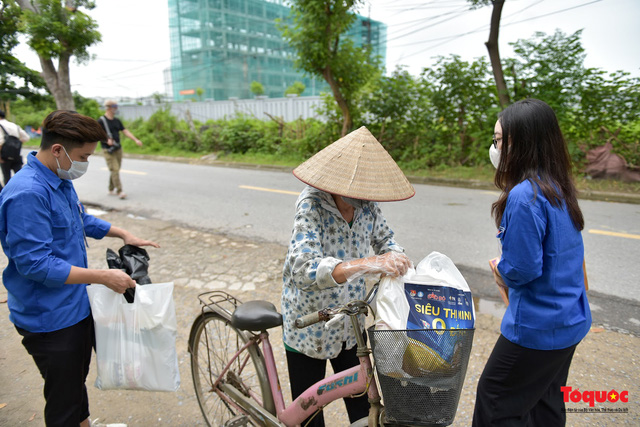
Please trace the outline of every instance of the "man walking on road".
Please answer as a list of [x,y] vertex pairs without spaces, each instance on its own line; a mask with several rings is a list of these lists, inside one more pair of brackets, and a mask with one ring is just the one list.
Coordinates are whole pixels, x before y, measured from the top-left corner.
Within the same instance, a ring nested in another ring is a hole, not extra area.
[[130,132],[115,115],[118,107],[116,101],[112,100],[105,101],[106,112],[98,121],[105,131],[108,139],[101,141],[101,145],[110,175],[108,191],[110,195],[118,195],[119,199],[124,199],[128,196],[123,192],[119,173],[122,162],[122,147],[120,141],[120,130],[126,136],[133,140],[140,147],[144,144]]
[[[0,150],[4,143],[6,136],[12,136],[18,138],[23,143],[29,140],[30,136],[18,125],[7,120],[6,120],[4,111],[0,110],[0,125],[2,129],[0,129]],[[11,177],[11,172],[16,173],[21,169],[23,164],[22,157],[18,156],[17,158],[0,158],[0,166],[2,170],[4,182],[6,186]],[[0,183],[0,191],[3,187]]]

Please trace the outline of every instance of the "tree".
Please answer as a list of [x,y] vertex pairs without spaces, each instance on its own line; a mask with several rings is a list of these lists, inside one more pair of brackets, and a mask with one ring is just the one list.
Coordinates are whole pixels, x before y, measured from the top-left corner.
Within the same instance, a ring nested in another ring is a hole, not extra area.
[[475,8],[492,4],[492,14],[490,24],[490,31],[489,38],[485,45],[487,48],[497,90],[500,104],[503,109],[510,104],[510,98],[505,80],[500,56],[498,43],[501,15],[505,0],[469,0]]
[[570,123],[573,111],[580,102],[581,93],[587,72],[584,62],[586,55],[580,41],[582,29],[568,36],[559,30],[552,35],[548,35],[542,32],[536,32],[531,39],[521,39],[514,43],[510,43],[514,48],[515,58],[508,62],[512,63],[510,72],[514,80],[514,86],[517,90],[516,100],[533,97],[543,100],[553,108],[560,122]]
[[352,40],[343,36],[357,18],[351,11],[363,2],[363,0],[293,0],[291,10],[291,24],[280,22],[280,28],[284,38],[298,54],[294,66],[310,74],[321,76],[328,83],[334,98],[341,111],[343,120],[341,135],[346,135],[351,128],[353,120],[351,112],[353,98],[377,72],[377,64],[371,59],[369,47],[356,48]]
[[[97,29],[98,25],[94,20],[77,8],[83,7],[90,10],[96,6],[92,0],[16,0],[23,12],[20,24],[20,31],[27,36],[27,43],[38,55],[42,69],[42,76],[50,92],[54,97],[58,109],[75,109],[74,101],[71,90],[69,67],[71,56],[75,57],[78,63],[84,63],[90,59],[88,48],[101,40],[101,36]],[[58,60],[57,69],[53,62],[53,58]]]
[[499,108],[489,72],[489,65],[483,57],[471,62],[465,62],[457,54],[446,58],[441,56],[435,66],[424,70],[422,78],[430,81],[431,99],[438,122],[432,125],[441,133],[437,139],[437,145],[433,151],[442,150],[441,161],[445,159],[452,165],[471,165],[486,161],[488,146]]
[[0,70],[0,108],[8,112],[9,108],[9,102],[16,99],[18,94],[25,97],[41,96],[38,90],[44,88],[45,84],[38,72],[27,67],[19,60],[13,56],[12,51],[18,44],[18,24],[21,11],[14,2],[5,2],[0,5],[0,62],[2,66]]
[[285,95],[294,94],[295,94],[299,96],[303,93],[306,88],[306,87],[303,83],[299,81],[295,81],[293,84],[288,87],[285,91]]
[[202,87],[197,87],[196,90],[196,94],[198,98],[199,101],[202,101],[202,96],[203,96],[205,91],[204,90]]
[[263,95],[265,91],[263,86],[260,82],[256,81],[253,81],[250,86],[250,91],[256,96],[261,96]]

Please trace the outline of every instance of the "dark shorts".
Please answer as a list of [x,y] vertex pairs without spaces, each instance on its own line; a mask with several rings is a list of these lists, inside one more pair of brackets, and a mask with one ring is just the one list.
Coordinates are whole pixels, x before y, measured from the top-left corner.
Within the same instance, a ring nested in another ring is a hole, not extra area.
[[22,343],[34,360],[44,380],[44,396],[46,401],[44,413],[46,427],[79,425],[83,421],[89,417],[88,397],[85,383],[90,364],[92,347],[96,347],[93,320],[91,315],[74,325],[57,331],[42,333],[33,333],[17,327],[18,333],[23,336]]

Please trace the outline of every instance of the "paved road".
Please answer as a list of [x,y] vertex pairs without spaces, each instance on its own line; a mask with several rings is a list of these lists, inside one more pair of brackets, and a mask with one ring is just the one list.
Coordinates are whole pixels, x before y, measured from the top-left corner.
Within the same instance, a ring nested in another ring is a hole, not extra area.
[[[290,174],[276,171],[217,167],[125,158],[121,175],[129,199],[123,201],[106,194],[108,174],[103,157],[93,156],[88,174],[75,184],[83,202],[134,212],[139,215],[172,221],[202,228],[286,245],[289,240],[295,200],[304,185]],[[428,185],[415,185],[417,195],[408,201],[383,204],[383,209],[400,242],[414,261],[418,261],[434,250],[448,255],[459,267],[478,295],[495,295],[491,278],[488,272],[487,260],[499,254],[499,245],[495,237],[495,227],[490,216],[490,206],[499,193],[490,191]],[[582,200],[581,204],[586,220],[584,236],[591,299],[594,310],[603,316],[601,322],[621,328],[640,332],[640,266],[640,205]]]

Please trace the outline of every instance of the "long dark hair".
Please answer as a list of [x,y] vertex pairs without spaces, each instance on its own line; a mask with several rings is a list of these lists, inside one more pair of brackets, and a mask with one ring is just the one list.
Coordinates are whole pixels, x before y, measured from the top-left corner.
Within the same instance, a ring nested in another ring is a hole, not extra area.
[[[502,127],[502,148],[499,165],[494,178],[495,185],[502,190],[500,197],[492,206],[492,214],[499,228],[509,193],[516,185],[526,180],[535,183],[547,200],[555,207],[561,207],[564,202],[574,225],[579,230],[584,229],[584,219],[577,200],[577,192],[571,174],[572,166],[566,143],[561,131],[554,111],[545,102],[535,99],[526,99],[517,102],[506,108],[499,116],[499,121]],[[534,194],[538,193],[534,185]]]

